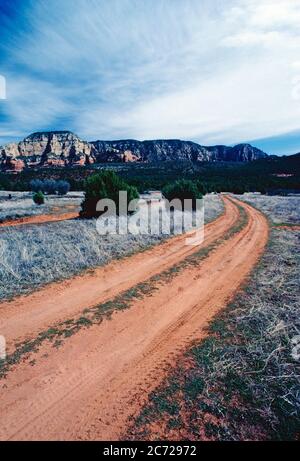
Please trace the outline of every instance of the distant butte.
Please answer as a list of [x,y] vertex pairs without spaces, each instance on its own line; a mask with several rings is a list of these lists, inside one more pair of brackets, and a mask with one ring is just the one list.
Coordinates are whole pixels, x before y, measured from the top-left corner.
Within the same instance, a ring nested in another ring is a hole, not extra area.
[[169,161],[212,162],[224,161],[239,162],[247,162],[267,157],[266,153],[248,144],[239,144],[233,147],[221,145],[213,146],[203,146],[191,141],[184,141],[172,139],[168,140],[154,140],[140,141],[136,140],[98,141],[89,142],[81,140],[77,135],[69,131],[51,131],[49,132],[37,132],[30,135],[18,143],[11,143],[0,147],[0,170],[5,171],[19,172],[26,168],[52,166],[62,167],[67,166],[83,166],[95,163],[118,162],[142,162],[149,163]]

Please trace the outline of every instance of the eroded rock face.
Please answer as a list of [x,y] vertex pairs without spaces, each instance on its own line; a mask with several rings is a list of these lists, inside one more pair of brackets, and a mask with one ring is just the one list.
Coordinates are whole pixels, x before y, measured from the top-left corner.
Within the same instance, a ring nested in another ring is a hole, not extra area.
[[96,141],[92,143],[97,151],[97,155],[98,161],[107,162],[130,161],[152,162],[171,161],[189,161],[193,162],[210,161],[237,161],[246,162],[266,157],[268,155],[256,148],[248,144],[241,144],[234,147],[222,146],[202,146],[196,143],[190,141],[172,140],[157,140],[149,141],[124,140],[120,141]]
[[21,159],[17,159],[12,157],[7,157],[7,158],[4,163],[4,169],[8,172],[16,173],[20,172],[24,169],[25,165],[23,161]]
[[143,141],[131,140],[86,142],[70,131],[56,131],[52,132],[38,132],[32,134],[19,143],[12,143],[0,148],[0,169],[8,171],[20,171],[26,167],[51,166],[60,167],[76,165],[81,166],[87,165],[97,162],[145,162],[184,161],[197,162],[210,161],[214,162],[221,161],[235,161],[246,162],[266,157],[264,152],[248,144],[240,144],[233,147],[223,146],[203,146],[190,141],[172,140],[159,140]]
[[1,148],[0,164],[6,169],[6,165],[13,162],[17,159],[22,161],[24,165],[29,167],[36,166],[55,166],[82,165],[94,163],[96,159],[96,154],[94,146],[85,141],[83,141],[73,133],[68,131],[61,131],[57,132],[40,132],[32,134],[17,144],[13,143],[7,145]]

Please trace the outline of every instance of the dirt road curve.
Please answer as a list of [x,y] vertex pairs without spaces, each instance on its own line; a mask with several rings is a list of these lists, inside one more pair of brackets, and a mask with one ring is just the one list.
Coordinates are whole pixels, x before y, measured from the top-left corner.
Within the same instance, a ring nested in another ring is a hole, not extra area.
[[[107,300],[153,275],[173,265],[197,249],[193,246],[185,245],[186,236],[178,236],[149,250],[124,259],[120,261],[116,261],[97,269],[94,273],[76,277],[66,281],[52,284],[28,296],[22,297],[10,302],[0,303],[0,333],[6,337],[7,344],[9,351],[16,340],[28,339],[40,331],[44,330],[55,322],[67,319],[81,312],[85,309]],[[225,196],[225,213],[213,222],[205,226],[205,239],[202,246],[208,245],[221,236],[234,224],[238,217],[238,210]]]
[[[248,205],[242,204],[249,216],[248,224],[239,232],[219,246],[198,267],[192,266],[183,270],[169,283],[161,286],[152,296],[136,301],[130,309],[114,314],[111,319],[81,331],[67,340],[62,347],[56,349],[47,344],[35,355],[36,363],[33,367],[26,361],[17,365],[2,382],[0,409],[1,417],[0,438],[21,440],[42,439],[74,440],[115,439],[122,438],[128,418],[136,414],[150,391],[154,389],[164,377],[167,370],[176,363],[176,358],[192,341],[204,337],[203,328],[216,312],[222,308],[233,295],[253,267],[263,250],[268,238],[268,225],[263,215]],[[227,213],[236,215],[235,207],[226,201]],[[171,251],[172,242],[165,248]]]
[[0,223],[0,228],[32,224],[43,224],[49,222],[57,222],[77,218],[78,216],[78,212],[67,212],[69,213],[53,214],[47,214],[31,216],[20,218],[14,220],[10,220]]

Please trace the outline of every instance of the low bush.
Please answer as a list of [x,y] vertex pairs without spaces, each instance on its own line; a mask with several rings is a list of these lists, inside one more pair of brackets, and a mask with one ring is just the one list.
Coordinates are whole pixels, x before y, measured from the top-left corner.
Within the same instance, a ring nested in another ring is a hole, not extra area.
[[37,192],[33,195],[33,201],[38,205],[40,205],[44,204],[45,200],[44,195],[41,191]]
[[163,191],[163,195],[170,201],[174,199],[179,199],[182,203],[186,199],[191,199],[192,201],[193,208],[197,207],[196,206],[196,199],[202,199],[202,194],[199,190],[195,182],[188,180],[179,180],[169,184],[164,187]]
[[33,179],[30,183],[30,189],[34,192],[42,192],[44,193],[53,195],[57,193],[60,195],[64,195],[68,193],[70,189],[70,183],[64,180],[58,180],[58,181],[51,179],[46,179],[42,180],[38,179]]
[[60,181],[57,181],[56,186],[57,193],[60,195],[65,195],[69,192],[70,188],[70,184],[66,181],[62,180],[58,180]]
[[51,179],[45,179],[43,182],[43,188],[42,190],[43,192],[48,194],[51,195],[55,194],[57,190],[57,184],[55,180]]
[[139,195],[138,191],[135,186],[131,186],[118,176],[112,171],[102,171],[102,172],[94,174],[87,178],[84,185],[85,198],[82,204],[82,208],[80,216],[86,218],[91,218],[100,216],[103,212],[96,210],[98,201],[102,199],[112,199],[116,205],[116,212],[119,216],[121,210],[119,206],[119,191],[127,191],[127,207],[131,200],[138,199]]
[[30,181],[30,187],[31,191],[36,192],[44,191],[43,190],[43,181],[42,181],[38,179],[32,179],[34,180]]

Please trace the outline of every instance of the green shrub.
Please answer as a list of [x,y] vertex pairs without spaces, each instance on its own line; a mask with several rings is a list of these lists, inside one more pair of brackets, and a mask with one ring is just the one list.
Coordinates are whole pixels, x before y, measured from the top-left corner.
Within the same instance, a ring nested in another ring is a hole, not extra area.
[[70,188],[70,183],[64,180],[58,180],[60,181],[56,181],[56,189],[59,195],[65,195],[69,192]]
[[127,191],[127,205],[132,200],[140,198],[136,187],[129,185],[114,172],[112,171],[102,171],[102,172],[94,174],[87,178],[84,184],[85,198],[82,204],[82,208],[80,214],[81,217],[88,218],[96,217],[100,216],[102,212],[96,210],[96,207],[99,200],[104,199],[112,199],[116,205],[116,211],[118,215],[120,213],[119,204],[119,191]]
[[192,199],[193,203],[193,209],[196,205],[196,199],[202,199],[202,194],[199,190],[195,182],[190,180],[186,180],[182,179],[166,185],[163,190],[163,194],[170,202],[174,199],[179,199],[182,203],[184,199]]
[[43,190],[43,181],[39,179],[34,179],[29,182],[30,187],[31,191],[36,192],[44,191]]
[[50,194],[56,194],[56,192],[60,195],[64,195],[68,193],[70,189],[70,184],[69,182],[64,180],[44,179],[43,180],[37,179],[32,179],[29,184],[30,188],[33,192],[38,192],[42,191],[43,193]]
[[198,190],[198,191],[201,195],[205,195],[208,192],[207,189],[206,185],[201,181],[197,180],[199,181],[196,181],[196,186]]
[[33,196],[33,200],[37,205],[41,205],[44,204],[45,198],[44,199],[44,194],[40,191],[38,192],[36,192]]

